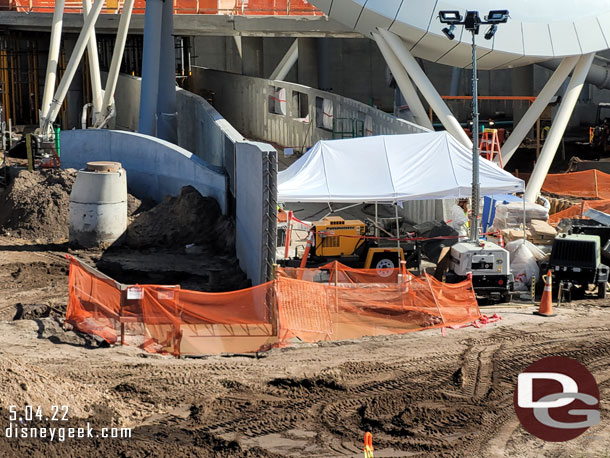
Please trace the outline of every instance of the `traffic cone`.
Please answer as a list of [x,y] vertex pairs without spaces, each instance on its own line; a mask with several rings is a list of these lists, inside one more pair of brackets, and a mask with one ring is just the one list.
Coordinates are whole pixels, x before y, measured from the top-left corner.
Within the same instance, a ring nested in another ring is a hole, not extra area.
[[373,441],[372,435],[370,432],[366,432],[364,438],[364,458],[374,458],[374,449],[372,443],[372,439]]
[[538,311],[533,313],[540,316],[549,317],[555,316],[552,310],[552,273],[550,269],[549,269],[546,276],[543,276],[545,283],[543,294],[541,300]]
[[504,240],[501,231],[498,231],[498,237],[497,235],[498,245],[502,248],[506,247],[505,246]]

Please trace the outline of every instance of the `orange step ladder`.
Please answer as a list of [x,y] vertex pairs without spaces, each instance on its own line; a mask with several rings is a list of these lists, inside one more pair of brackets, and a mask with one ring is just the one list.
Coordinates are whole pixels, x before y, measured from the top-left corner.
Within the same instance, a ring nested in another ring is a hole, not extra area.
[[495,162],[496,155],[499,160],[500,167],[503,168],[503,164],[500,145],[497,129],[484,129],[480,141],[479,147],[480,155],[486,159]]

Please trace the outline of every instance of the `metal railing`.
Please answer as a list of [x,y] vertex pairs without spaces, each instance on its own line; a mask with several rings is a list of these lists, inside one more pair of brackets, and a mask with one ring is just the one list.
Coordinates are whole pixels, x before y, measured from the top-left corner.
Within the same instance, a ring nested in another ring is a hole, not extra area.
[[[174,0],[174,14],[181,14],[247,16],[321,16],[325,15],[305,0]],[[41,13],[52,13],[55,5],[54,0],[5,0],[0,2],[0,11],[14,11],[26,13],[36,12]],[[122,12],[123,0],[106,0],[106,5],[102,10],[102,14],[117,14]],[[83,13],[82,1],[66,0],[64,12],[69,13]],[[133,14],[143,14],[145,10],[145,0],[136,0],[133,9]]]

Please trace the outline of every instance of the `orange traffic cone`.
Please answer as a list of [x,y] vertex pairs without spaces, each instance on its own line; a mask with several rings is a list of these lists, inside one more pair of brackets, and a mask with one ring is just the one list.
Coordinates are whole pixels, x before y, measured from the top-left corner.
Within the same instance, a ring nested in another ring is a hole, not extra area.
[[374,458],[374,452],[373,454],[374,449],[372,443],[372,439],[373,441],[372,435],[370,432],[366,432],[364,438],[364,445],[365,445],[363,450],[364,452],[364,458]]
[[549,269],[546,276],[543,276],[545,283],[543,294],[541,300],[539,307],[539,311],[533,313],[540,316],[549,317],[555,316],[552,310],[552,273],[550,269]]

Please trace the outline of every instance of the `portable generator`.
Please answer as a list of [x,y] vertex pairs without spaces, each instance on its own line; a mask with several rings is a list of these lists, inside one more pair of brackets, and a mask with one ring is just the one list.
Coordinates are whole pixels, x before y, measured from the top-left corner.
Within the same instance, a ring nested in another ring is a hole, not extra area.
[[476,243],[468,241],[455,244],[451,247],[450,256],[449,270],[446,274],[446,283],[455,283],[465,280],[471,272],[474,290],[477,295],[503,302],[507,301],[513,288],[514,280],[510,268],[510,259],[508,251],[494,243],[487,241]]
[[606,289],[610,268],[601,262],[601,244],[599,235],[573,234],[569,235],[563,234],[554,239],[550,260],[541,264],[541,274],[545,274],[550,269],[553,275],[553,286],[559,285],[561,281],[578,287],[581,296],[590,284],[598,285],[598,297],[606,298]]

